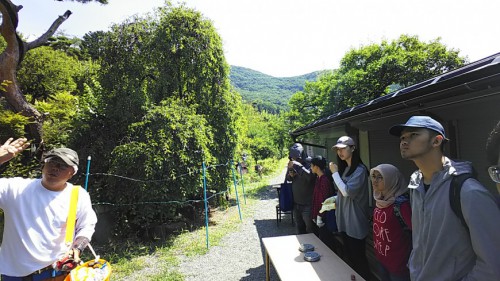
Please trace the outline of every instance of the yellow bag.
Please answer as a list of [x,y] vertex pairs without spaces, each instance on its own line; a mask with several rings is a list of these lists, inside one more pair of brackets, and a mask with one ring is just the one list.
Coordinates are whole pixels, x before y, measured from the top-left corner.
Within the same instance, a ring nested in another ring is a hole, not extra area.
[[65,281],[110,281],[110,275],[112,270],[111,265],[108,261],[101,259],[91,260],[86,262],[81,265],[77,266],[75,269],[71,270],[64,280]]

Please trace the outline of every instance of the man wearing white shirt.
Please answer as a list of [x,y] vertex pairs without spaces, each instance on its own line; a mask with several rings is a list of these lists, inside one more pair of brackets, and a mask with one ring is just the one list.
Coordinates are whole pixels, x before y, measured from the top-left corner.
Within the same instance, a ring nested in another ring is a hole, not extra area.
[[[77,172],[79,159],[76,152],[68,148],[57,148],[45,154],[41,179],[11,178],[0,178],[0,208],[4,210],[5,221],[2,246],[0,250],[0,272],[2,276],[2,281],[43,280],[58,275],[63,278],[64,273],[54,271],[51,265],[60,260],[71,259],[79,262],[80,252],[87,246],[94,232],[97,219],[96,215],[92,208],[89,194],[83,189],[79,190],[79,194],[76,213],[75,238],[72,245],[65,245],[66,223],[70,206],[72,184],[67,182]],[[19,154],[29,145],[24,137],[14,140],[10,138],[0,148],[0,164],[7,162]]]

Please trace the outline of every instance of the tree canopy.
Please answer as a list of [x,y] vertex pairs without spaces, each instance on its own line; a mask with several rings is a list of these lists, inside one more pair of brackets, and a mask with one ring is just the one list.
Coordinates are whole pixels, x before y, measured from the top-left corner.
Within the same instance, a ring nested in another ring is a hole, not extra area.
[[[199,170],[203,164],[224,164],[233,158],[239,133],[236,124],[240,115],[241,99],[238,94],[230,89],[229,68],[224,57],[221,40],[211,22],[194,10],[181,6],[166,5],[149,16],[131,18],[113,26],[109,32],[91,32],[85,35],[81,44],[83,57],[88,56],[100,64],[96,87],[82,96],[88,103],[84,113],[76,121],[72,144],[88,155],[93,155],[95,169],[107,171],[124,177],[144,179],[143,183],[132,183],[124,189],[123,184],[112,178],[104,178],[97,183],[99,200],[124,204],[142,201],[174,200],[181,201],[202,196]],[[180,207],[175,205],[167,205],[161,208],[128,205],[121,210],[117,228],[130,234],[142,228],[172,219]],[[225,190],[229,179],[227,168],[208,175],[207,184],[214,190]]]
[[[29,130],[28,135],[33,139],[32,142],[39,144],[43,148],[43,127],[44,117],[32,104],[28,102],[19,85],[17,79],[17,67],[21,63],[28,52],[45,44],[54,34],[62,23],[73,13],[69,10],[55,19],[47,31],[36,39],[30,42],[26,42],[18,35],[17,30],[19,20],[18,13],[24,7],[21,5],[16,5],[10,0],[0,0],[0,11],[2,21],[0,27],[0,34],[2,38],[2,43],[5,47],[0,48],[0,81],[9,81],[10,83],[2,88],[3,92],[1,104],[4,110],[10,111],[14,114],[20,114],[30,120],[28,124]],[[86,3],[94,1],[103,4],[107,4],[107,0],[75,0],[78,2]],[[47,93],[41,94],[47,96]]]
[[458,50],[449,49],[441,43],[439,38],[426,43],[419,40],[417,36],[402,35],[396,40],[389,42],[385,40],[378,44],[373,44],[348,51],[341,61],[340,66],[337,70],[322,75],[317,81],[308,83],[303,92],[296,93],[290,100],[290,110],[288,118],[295,128],[303,126],[319,118],[328,116],[386,94],[392,91],[409,86],[445,72],[458,68],[466,62],[466,58],[460,58]]

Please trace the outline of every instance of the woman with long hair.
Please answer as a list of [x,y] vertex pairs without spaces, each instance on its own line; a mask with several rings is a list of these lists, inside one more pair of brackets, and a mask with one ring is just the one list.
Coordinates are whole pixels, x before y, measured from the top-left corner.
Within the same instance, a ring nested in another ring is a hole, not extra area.
[[336,152],[338,165],[330,162],[329,166],[337,190],[336,209],[337,227],[343,238],[344,242],[344,253],[348,263],[365,279],[369,279],[369,270],[368,263],[365,252],[365,240],[369,231],[369,207],[368,172],[366,167],[362,162],[357,148],[353,139],[348,136],[342,136],[332,148]]

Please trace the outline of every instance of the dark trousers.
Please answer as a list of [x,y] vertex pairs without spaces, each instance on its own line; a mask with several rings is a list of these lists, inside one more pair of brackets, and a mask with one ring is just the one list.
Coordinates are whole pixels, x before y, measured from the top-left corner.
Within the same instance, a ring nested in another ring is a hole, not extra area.
[[336,243],[336,240],[334,234],[327,229],[326,226],[324,226],[320,228],[315,225],[314,228],[314,234],[326,245],[330,248],[333,252],[338,253],[339,249],[338,248],[338,243]]
[[296,224],[296,234],[299,234],[314,233],[314,227],[315,227],[314,223],[311,218],[311,206],[309,205],[304,205],[295,203],[293,207],[294,217]]
[[344,243],[344,254],[347,260],[346,262],[360,275],[366,280],[370,280],[370,272],[368,262],[366,255],[366,244],[365,239],[357,239],[349,236],[344,232],[342,232],[343,239]]

